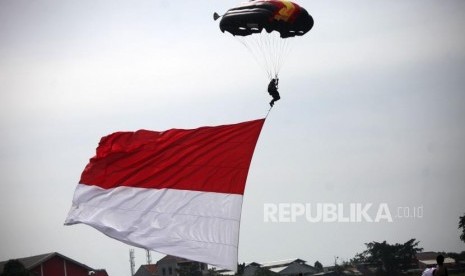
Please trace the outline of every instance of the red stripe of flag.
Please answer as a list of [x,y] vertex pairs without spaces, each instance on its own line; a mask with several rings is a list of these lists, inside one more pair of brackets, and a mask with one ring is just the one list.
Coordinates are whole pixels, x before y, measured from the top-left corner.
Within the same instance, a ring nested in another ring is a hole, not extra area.
[[80,184],[95,185],[105,189],[122,186],[161,189],[166,188],[173,189],[238,194],[243,194],[252,155],[265,119],[251,121],[235,124],[186,130],[182,129],[172,129],[162,132],[143,130],[132,132],[117,132],[102,138],[97,149],[96,157],[91,158],[81,176]]

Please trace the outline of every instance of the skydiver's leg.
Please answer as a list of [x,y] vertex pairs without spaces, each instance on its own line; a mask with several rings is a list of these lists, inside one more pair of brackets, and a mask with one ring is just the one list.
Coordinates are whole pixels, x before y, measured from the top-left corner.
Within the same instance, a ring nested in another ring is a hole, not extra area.
[[281,100],[280,99],[280,97],[279,93],[276,93],[273,98],[275,101]]
[[274,93],[273,92],[272,98],[273,96],[273,101],[277,101],[280,100],[280,96],[278,92]]

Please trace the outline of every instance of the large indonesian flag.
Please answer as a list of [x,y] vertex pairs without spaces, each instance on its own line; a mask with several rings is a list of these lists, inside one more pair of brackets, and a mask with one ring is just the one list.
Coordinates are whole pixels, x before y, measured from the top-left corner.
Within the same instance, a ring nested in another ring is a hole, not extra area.
[[131,245],[168,254],[206,263],[236,271],[237,265],[239,230],[242,202],[244,190],[252,155],[265,119],[235,124],[186,130],[180,129],[173,129],[162,132],[142,130],[134,132],[117,132],[102,138],[96,153],[84,170],[74,195],[72,207],[64,225],[83,223],[93,227],[111,237]]

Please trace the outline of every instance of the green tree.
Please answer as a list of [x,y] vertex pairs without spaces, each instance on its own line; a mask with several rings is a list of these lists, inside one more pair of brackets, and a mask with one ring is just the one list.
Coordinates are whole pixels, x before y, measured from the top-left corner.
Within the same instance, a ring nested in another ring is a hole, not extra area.
[[352,261],[356,263],[370,263],[378,266],[378,270],[377,275],[399,275],[402,270],[409,268],[417,253],[422,251],[422,248],[418,248],[419,241],[412,239],[402,244],[397,243],[392,245],[384,241],[382,243],[376,242],[366,243],[367,248],[364,252],[357,254],[355,258]]
[[459,217],[459,229],[463,230],[462,231],[461,236],[460,234],[460,238],[464,243],[465,241],[465,213],[463,216]]
[[210,276],[215,276],[219,275],[215,267],[211,267],[213,268],[209,268],[207,271],[207,275]]
[[237,273],[234,275],[243,275],[244,273],[245,267],[245,263],[241,263],[243,264],[238,264],[238,266]]
[[22,263],[17,260],[9,260],[4,266],[3,272],[0,275],[1,276],[27,276],[30,274],[29,273],[26,269]]
[[318,272],[324,271],[323,270],[323,265],[318,261],[317,260],[314,264],[315,270],[316,268]]
[[177,270],[180,276],[200,276],[202,275],[201,268],[200,269],[201,264],[197,262],[189,262],[181,264]]

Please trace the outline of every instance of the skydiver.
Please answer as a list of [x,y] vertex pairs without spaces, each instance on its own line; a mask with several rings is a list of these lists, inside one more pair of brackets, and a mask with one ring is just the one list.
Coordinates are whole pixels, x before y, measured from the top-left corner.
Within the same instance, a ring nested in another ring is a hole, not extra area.
[[279,78],[273,78],[270,82],[268,86],[268,92],[272,97],[273,98],[270,103],[269,103],[272,108],[273,106],[275,101],[278,101],[280,98],[279,91],[278,93],[278,88]]

